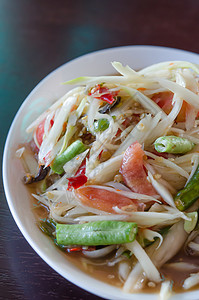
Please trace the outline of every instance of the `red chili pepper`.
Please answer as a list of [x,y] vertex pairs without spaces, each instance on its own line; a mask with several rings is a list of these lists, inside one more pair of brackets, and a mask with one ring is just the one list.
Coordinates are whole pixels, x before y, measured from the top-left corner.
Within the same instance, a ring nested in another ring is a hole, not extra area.
[[71,252],[75,252],[88,251],[92,251],[96,250],[96,246],[89,246],[86,248],[85,248],[81,246],[78,247],[77,245],[76,247],[66,248],[66,251],[70,253]]
[[119,133],[120,135],[122,131],[120,128],[117,130],[116,137],[118,137]]
[[76,189],[78,188],[87,182],[87,177],[84,175],[80,175],[78,176],[73,177],[67,179],[70,181],[68,183],[68,190],[71,190],[72,188]]
[[68,183],[68,190],[71,190],[72,188],[76,189],[78,188],[87,182],[87,178],[85,174],[86,168],[86,160],[84,159],[81,165],[80,166],[80,167],[76,173],[75,176],[68,178],[67,178],[69,182]]
[[67,248],[66,251],[70,253],[71,252],[77,252],[82,251],[82,247],[75,247],[71,248]]
[[43,159],[46,165],[46,163],[51,153],[51,151],[49,151]]
[[109,93],[109,89],[105,87],[103,87],[99,84],[93,89],[92,89],[90,93],[89,94],[89,95],[93,95],[95,99],[100,99],[111,104],[115,101],[115,100],[114,96],[115,98],[118,94],[118,91],[110,92]]
[[106,94],[101,95],[100,99],[109,103],[110,104],[112,104],[115,100],[115,98],[113,97],[117,96],[110,93],[108,93]]
[[54,123],[54,116],[53,119],[50,120],[50,124],[51,128],[50,126],[51,129]]
[[101,150],[101,152],[99,154],[99,159],[100,161],[103,151],[103,150]]

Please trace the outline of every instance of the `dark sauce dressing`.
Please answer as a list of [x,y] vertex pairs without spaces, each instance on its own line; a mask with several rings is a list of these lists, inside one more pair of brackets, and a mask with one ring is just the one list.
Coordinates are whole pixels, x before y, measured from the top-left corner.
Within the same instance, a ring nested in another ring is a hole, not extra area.
[[[168,261],[166,265],[161,268],[161,272],[165,278],[170,278],[174,282],[173,286],[173,290],[176,292],[181,292],[185,290],[183,289],[182,291],[182,286],[185,279],[190,276],[190,274],[199,272],[199,260],[199,256],[189,255],[183,250],[185,249],[181,249],[177,255],[173,257],[170,261]],[[197,265],[198,269],[194,270],[184,270],[186,269],[180,270],[175,270],[177,269],[167,267],[167,264],[171,263],[175,263],[177,262],[181,262],[188,263],[193,265]],[[198,284],[197,286],[192,289],[196,289],[198,288]]]

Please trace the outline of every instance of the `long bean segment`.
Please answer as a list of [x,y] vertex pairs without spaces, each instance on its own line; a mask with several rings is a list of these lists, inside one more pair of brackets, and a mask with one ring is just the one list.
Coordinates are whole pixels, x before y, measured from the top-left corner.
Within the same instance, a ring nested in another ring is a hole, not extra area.
[[181,211],[183,211],[190,207],[199,197],[199,164],[193,176],[189,182],[183,189],[178,192],[174,199],[176,207]]
[[82,245],[89,246],[102,245],[121,244],[131,242],[135,239],[137,232],[137,224],[132,222],[108,221],[98,221],[94,222],[91,222],[83,224],[76,224],[72,225],[64,224],[56,224],[56,237],[58,244],[67,245]]
[[164,152],[178,154],[182,154],[192,150],[195,144],[187,139],[185,138],[174,136],[162,136],[155,140],[154,144],[156,151],[160,152]]
[[51,168],[54,172],[58,174],[62,174],[64,171],[63,166],[69,161],[77,155],[85,151],[88,148],[79,140],[77,140],[71,144],[62,154],[56,156],[51,166]]

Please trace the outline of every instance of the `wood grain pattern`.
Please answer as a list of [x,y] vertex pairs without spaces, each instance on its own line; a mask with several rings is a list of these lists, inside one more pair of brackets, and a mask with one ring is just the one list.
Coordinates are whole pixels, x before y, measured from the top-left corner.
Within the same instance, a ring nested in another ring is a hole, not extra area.
[[[184,49],[195,52],[199,52],[198,32],[198,24],[199,6],[198,1],[192,0],[159,1],[153,0],[131,0],[117,1],[109,0],[94,1],[86,0],[82,1],[50,0],[0,0],[0,123],[0,137],[1,161],[6,136],[13,117],[24,99],[37,83],[51,71],[66,62],[85,53],[105,48],[124,45],[158,45]],[[82,300],[101,299],[80,289],[64,279],[51,269],[33,250],[28,244],[19,231],[9,211],[3,189],[2,180],[0,180],[0,299],[23,299],[27,300],[64,299]]]

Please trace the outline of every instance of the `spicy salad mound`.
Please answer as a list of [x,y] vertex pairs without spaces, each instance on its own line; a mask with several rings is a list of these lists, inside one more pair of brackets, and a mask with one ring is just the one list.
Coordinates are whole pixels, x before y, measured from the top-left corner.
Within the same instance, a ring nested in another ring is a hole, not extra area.
[[[124,292],[140,292],[150,288],[155,291],[159,290],[163,300],[174,291],[184,291],[199,285],[199,261],[197,257],[199,253],[199,226],[198,222],[199,196],[199,66],[185,61],[173,61],[156,64],[136,72],[128,66],[124,66],[118,62],[111,63],[119,75],[92,77],[82,77],[66,82],[67,85],[77,85],[39,116],[27,129],[28,133],[32,132],[32,140],[18,149],[17,153],[25,167],[24,184],[35,186],[34,198],[38,199],[38,206],[46,207],[48,214],[47,218],[39,222],[40,229],[50,236],[58,247],[69,253],[77,252],[84,265],[92,265],[95,273],[95,266],[105,265],[110,275],[113,265]],[[181,281],[177,279],[181,273]]]

